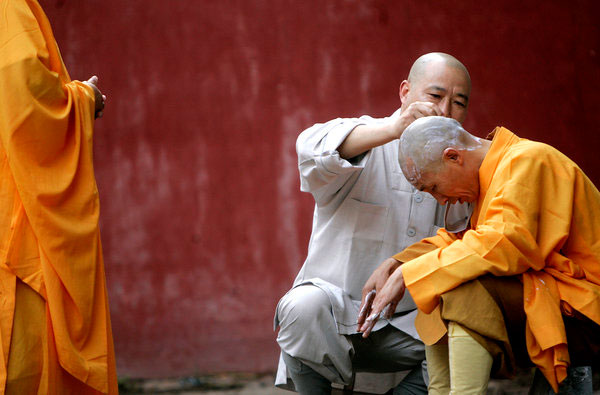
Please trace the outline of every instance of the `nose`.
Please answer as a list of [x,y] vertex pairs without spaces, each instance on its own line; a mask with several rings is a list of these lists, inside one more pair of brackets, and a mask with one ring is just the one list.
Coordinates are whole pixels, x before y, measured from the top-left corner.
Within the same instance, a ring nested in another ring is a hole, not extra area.
[[451,103],[450,99],[447,97],[445,98],[439,102],[439,108],[441,112],[444,117],[450,117],[451,115]]

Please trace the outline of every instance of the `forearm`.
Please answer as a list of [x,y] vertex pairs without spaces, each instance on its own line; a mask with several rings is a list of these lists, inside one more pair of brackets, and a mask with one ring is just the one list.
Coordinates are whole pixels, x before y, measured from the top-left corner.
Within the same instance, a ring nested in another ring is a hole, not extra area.
[[534,239],[526,237],[524,228],[511,229],[511,223],[503,223],[499,225],[503,229],[504,233],[495,230],[490,226],[483,226],[475,230],[468,230],[462,239],[455,241],[446,247],[441,247],[403,264],[402,268],[407,287],[419,309],[427,313],[433,310],[442,294],[466,282],[488,273],[497,276],[510,276],[519,275],[529,269],[540,270],[544,264],[543,258],[540,254]]
[[338,149],[340,156],[345,159],[351,159],[375,147],[383,145],[397,138],[397,132],[395,134],[391,123],[381,123],[383,124],[361,125],[357,126],[345,139]]
[[453,242],[458,239],[455,234],[449,233],[442,229],[435,235],[424,239],[409,246],[402,251],[394,255],[393,258],[402,263],[410,261],[439,248],[443,248],[448,246]]

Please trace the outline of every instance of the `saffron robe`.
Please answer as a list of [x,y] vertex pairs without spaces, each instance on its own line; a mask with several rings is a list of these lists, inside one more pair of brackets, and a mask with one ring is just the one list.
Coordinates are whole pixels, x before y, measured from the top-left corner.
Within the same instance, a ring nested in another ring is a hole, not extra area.
[[92,141],[94,114],[94,93],[91,87],[81,82],[71,80],[63,63],[48,20],[40,6],[35,0],[3,0],[0,4],[0,208],[0,391],[16,393],[82,394],[91,393],[117,393],[115,362],[99,230],[99,198],[93,170]]
[[[479,170],[480,193],[471,221],[471,229],[457,237],[441,229],[437,235],[417,243],[393,257],[403,262],[402,269],[406,285],[419,309],[425,313],[430,313],[438,306],[440,295],[466,282],[488,273],[497,276],[521,275],[523,284],[527,347],[531,360],[539,367],[555,390],[565,377],[569,359],[566,336],[562,314],[570,315],[575,309],[600,325],[600,193],[577,165],[563,154],[548,145],[519,138],[505,128],[499,127],[493,133],[493,140]],[[417,320],[417,329],[423,338],[428,337],[426,328]]]

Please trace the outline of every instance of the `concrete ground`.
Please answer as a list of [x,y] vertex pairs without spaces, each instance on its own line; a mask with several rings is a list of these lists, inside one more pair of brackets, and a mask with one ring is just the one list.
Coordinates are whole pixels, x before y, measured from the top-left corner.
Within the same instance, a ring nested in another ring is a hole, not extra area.
[[190,395],[194,394],[211,395],[281,395],[292,394],[291,392],[275,388],[273,384],[274,382],[274,374],[268,374],[226,373],[183,378],[167,379],[120,379],[119,384],[120,394],[173,394]]
[[[175,379],[119,379],[119,386],[121,395],[134,394],[161,394],[202,395],[290,395],[294,393],[273,387],[274,374],[227,373]],[[524,372],[512,380],[492,380],[489,385],[487,395],[527,395],[533,375],[528,372]],[[599,375],[594,375],[594,383],[597,388],[600,384],[600,379]],[[342,390],[334,390],[333,395],[343,395]],[[596,388],[595,395],[600,395],[600,391]]]

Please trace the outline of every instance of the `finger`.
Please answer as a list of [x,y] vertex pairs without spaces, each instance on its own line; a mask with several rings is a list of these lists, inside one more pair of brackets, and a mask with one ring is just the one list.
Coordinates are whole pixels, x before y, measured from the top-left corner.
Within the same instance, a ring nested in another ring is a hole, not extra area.
[[[362,325],[359,331],[363,333],[363,337],[368,337],[368,336],[374,327],[378,319],[378,315],[371,315]],[[374,318],[372,320],[368,319],[370,318]]]
[[372,313],[366,320],[361,329],[363,333],[363,338],[364,338],[368,337],[377,322],[379,318],[380,312],[376,312],[378,313]]
[[361,324],[365,319],[369,312],[370,311],[372,302],[376,295],[376,290],[371,290],[366,296],[358,316],[358,323]]
[[441,110],[437,105],[433,105],[432,110],[433,108],[433,115],[439,116],[443,116],[443,114]]
[[378,318],[384,318],[384,319],[388,317],[391,305],[391,303],[390,303],[386,305],[380,314]]
[[398,302],[391,302],[386,308],[386,315],[383,317],[390,320],[395,312]]
[[103,114],[103,113],[104,112],[100,111],[96,113],[96,118],[102,118]]
[[385,295],[385,286],[374,299],[376,300],[373,301],[370,314],[366,320],[368,322],[376,322],[380,318],[384,316],[383,313],[392,301],[388,299]]
[[434,109],[435,107],[432,103],[428,103],[423,102],[416,104],[412,112],[412,117],[413,115],[414,120],[424,117],[435,115],[436,115],[436,113]]
[[419,107],[420,112],[424,115],[421,116],[438,116],[442,115],[440,110],[438,106],[432,103],[426,102],[421,104],[423,105]]
[[423,109],[417,109],[419,110],[415,111],[415,120],[420,118],[429,116],[432,115]]
[[366,324],[371,324],[372,322],[373,326],[379,319],[381,313],[382,312],[378,310],[376,311],[371,313],[371,314],[366,320]]
[[365,338],[367,338],[370,334],[375,324],[375,322],[368,322],[370,323],[366,324],[366,329],[363,325],[363,329],[364,328],[362,337]]
[[372,291],[368,293],[365,299],[365,303],[360,310],[356,324],[358,325],[358,329],[360,332],[360,327],[364,324],[365,320],[371,311],[371,307],[376,294],[375,290],[372,290]]

